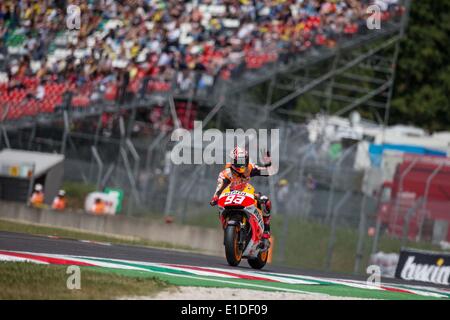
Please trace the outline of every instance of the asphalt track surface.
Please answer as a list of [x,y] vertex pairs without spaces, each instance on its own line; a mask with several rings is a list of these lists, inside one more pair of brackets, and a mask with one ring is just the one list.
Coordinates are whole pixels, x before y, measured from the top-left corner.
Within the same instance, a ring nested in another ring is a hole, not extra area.
[[[88,242],[84,242],[74,239],[55,238],[19,233],[0,231],[0,250],[20,251],[38,253],[58,254],[95,257],[161,263],[179,264],[195,266],[217,268],[251,270],[246,261],[242,261],[239,267],[230,267],[227,263],[224,257],[213,256],[196,253],[166,249],[161,249],[130,245],[113,244],[109,245]],[[368,278],[362,276],[356,276],[286,267],[272,264],[267,264],[262,271],[318,277],[359,280],[364,281]],[[428,284],[424,282],[405,281],[398,279],[392,279],[382,279],[382,282],[389,283],[415,285],[448,288],[445,286],[441,286],[434,284]]]

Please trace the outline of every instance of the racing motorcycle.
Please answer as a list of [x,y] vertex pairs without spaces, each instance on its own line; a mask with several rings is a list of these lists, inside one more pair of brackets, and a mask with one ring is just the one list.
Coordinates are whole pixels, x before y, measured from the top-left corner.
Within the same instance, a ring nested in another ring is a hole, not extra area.
[[268,250],[270,246],[269,240],[263,239],[264,225],[261,208],[258,208],[258,204],[255,195],[255,189],[248,182],[239,186],[229,187],[223,190],[218,201],[219,215],[224,231],[224,239],[225,253],[228,264],[232,266],[237,266],[243,258],[247,259],[249,265],[255,269],[260,269],[264,267],[268,258]]

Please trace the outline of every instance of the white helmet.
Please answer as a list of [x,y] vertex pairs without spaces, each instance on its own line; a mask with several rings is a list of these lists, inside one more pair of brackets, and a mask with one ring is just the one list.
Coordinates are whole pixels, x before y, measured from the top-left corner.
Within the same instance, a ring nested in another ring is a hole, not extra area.
[[42,185],[38,183],[37,185],[36,183],[34,190],[39,192],[40,191],[44,190],[43,189],[43,186]]
[[235,171],[239,173],[244,173],[247,166],[249,162],[249,158],[248,153],[245,149],[239,147],[235,147],[232,151],[231,150],[230,157],[232,161],[231,164],[231,168]]
[[62,197],[64,197],[66,193],[65,191],[61,189],[60,191],[59,189],[58,195]]

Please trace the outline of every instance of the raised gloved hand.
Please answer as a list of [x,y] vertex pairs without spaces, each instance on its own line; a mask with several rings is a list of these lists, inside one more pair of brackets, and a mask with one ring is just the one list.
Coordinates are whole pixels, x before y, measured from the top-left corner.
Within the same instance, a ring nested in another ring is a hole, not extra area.
[[217,195],[214,195],[211,200],[210,203],[211,206],[213,206],[217,205],[219,198]]

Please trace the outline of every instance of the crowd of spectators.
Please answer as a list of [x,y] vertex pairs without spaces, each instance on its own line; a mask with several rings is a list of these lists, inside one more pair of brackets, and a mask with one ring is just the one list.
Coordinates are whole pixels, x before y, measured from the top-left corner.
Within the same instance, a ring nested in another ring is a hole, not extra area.
[[[124,97],[125,91],[169,90],[175,87],[181,91],[197,88],[211,87],[219,78],[225,80],[238,76],[247,69],[258,69],[271,62],[280,61],[286,63],[293,57],[315,46],[334,47],[341,37],[351,36],[365,26],[368,6],[376,2],[382,9],[381,20],[386,20],[402,11],[395,0],[195,0],[191,1],[171,0],[74,0],[3,0],[0,4],[0,66],[3,59],[3,67],[0,71],[0,99],[11,101],[11,94],[15,92],[13,100],[31,98],[40,104],[55,92],[54,104],[61,102],[61,94],[64,90],[77,88],[77,103],[82,105],[103,97],[114,99],[119,96]],[[67,6],[72,4],[80,8],[80,29],[69,30],[66,21]],[[46,105],[49,110],[55,105]]]

